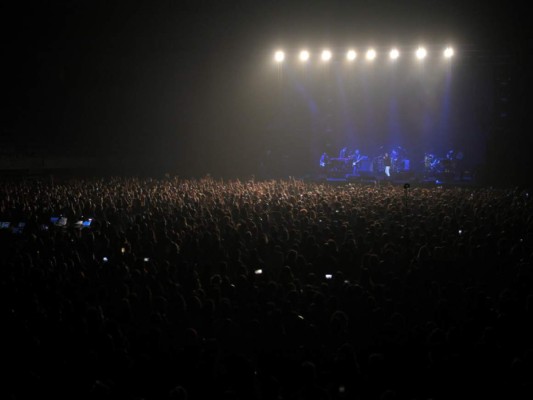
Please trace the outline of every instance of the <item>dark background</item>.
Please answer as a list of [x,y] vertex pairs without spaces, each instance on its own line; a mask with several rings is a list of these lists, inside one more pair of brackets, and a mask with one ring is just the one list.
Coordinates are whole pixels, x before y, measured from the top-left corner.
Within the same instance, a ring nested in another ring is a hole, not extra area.
[[[265,137],[276,101],[272,89],[274,83],[265,70],[276,47],[295,48],[302,46],[343,45],[349,42],[412,45],[422,40],[427,43],[454,43],[463,55],[463,66],[475,75],[477,68],[484,69],[495,103],[488,125],[487,159],[486,172],[498,180],[528,182],[531,163],[531,146],[529,100],[531,47],[528,35],[526,10],[506,2],[412,1],[203,1],[59,1],[15,2],[1,6],[2,61],[2,82],[1,145],[23,152],[33,149],[50,154],[121,157],[131,166],[146,170],[175,172],[196,176],[208,173],[224,176],[255,174],[259,158],[266,148]],[[496,88],[502,79],[510,83],[505,95],[507,115],[504,120],[497,118],[501,106]]]

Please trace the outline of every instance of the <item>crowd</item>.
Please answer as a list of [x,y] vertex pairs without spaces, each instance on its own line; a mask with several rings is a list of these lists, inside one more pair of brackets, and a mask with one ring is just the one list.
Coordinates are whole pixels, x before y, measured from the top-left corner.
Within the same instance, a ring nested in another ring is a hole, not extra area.
[[[169,177],[162,179],[119,178],[54,181],[3,182],[0,186],[0,221],[10,222],[0,229],[1,362],[4,377],[0,397],[12,400],[31,398],[78,399],[295,399],[384,399],[529,398],[533,395],[533,202],[527,190],[515,188],[406,187],[389,184],[373,186],[303,182],[299,180],[245,181],[207,178],[192,180]],[[90,227],[73,223],[91,218]],[[63,227],[49,221],[66,218]]]

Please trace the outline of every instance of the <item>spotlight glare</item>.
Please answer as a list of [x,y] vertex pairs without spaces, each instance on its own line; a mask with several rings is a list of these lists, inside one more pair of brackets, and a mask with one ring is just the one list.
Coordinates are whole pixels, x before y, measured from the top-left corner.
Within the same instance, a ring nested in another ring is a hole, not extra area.
[[274,60],[279,63],[283,62],[285,58],[285,53],[283,51],[279,50],[280,51],[276,51],[274,56]]
[[444,57],[446,58],[450,58],[454,55],[454,51],[453,48],[449,47],[447,47],[444,51]]
[[357,55],[357,53],[353,50],[349,50],[346,56],[347,60],[352,61],[356,59]]
[[309,60],[310,56],[309,52],[307,50],[303,50],[299,53],[299,57],[300,61],[305,62]]
[[424,59],[427,55],[427,50],[425,48],[421,47],[419,47],[416,51],[416,57],[420,60]]
[[328,61],[332,58],[332,54],[331,51],[327,50],[323,50],[321,54],[321,59],[324,61]]
[[370,61],[374,60],[376,57],[376,51],[373,49],[368,49],[366,53],[366,59]]
[[399,51],[395,48],[391,50],[389,54],[390,59],[394,60],[398,59],[399,55],[400,55]]

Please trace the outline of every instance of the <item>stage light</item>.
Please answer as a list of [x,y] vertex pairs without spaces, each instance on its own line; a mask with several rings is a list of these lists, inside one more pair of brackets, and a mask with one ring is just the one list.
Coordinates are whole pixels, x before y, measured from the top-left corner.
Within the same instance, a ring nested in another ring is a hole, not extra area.
[[421,60],[425,58],[427,55],[427,50],[425,48],[421,47],[419,47],[416,51],[416,55],[417,59]]
[[376,57],[376,51],[373,49],[368,49],[366,53],[366,59],[370,61],[374,60]]
[[398,59],[399,55],[400,55],[399,51],[395,48],[393,48],[389,53],[389,55],[390,59],[394,60]]
[[274,60],[279,63],[283,62],[285,58],[285,53],[282,51],[276,51],[274,56]]
[[327,50],[323,50],[321,54],[321,59],[324,61],[328,61],[332,58],[332,54],[331,51]]
[[357,55],[357,53],[353,50],[349,50],[346,55],[346,57],[348,61],[352,61],[356,59]]
[[303,50],[299,53],[299,57],[300,61],[305,62],[309,60],[310,56],[309,52],[305,50]]
[[454,55],[454,51],[453,48],[449,47],[447,47],[444,51],[444,57],[449,59],[450,58]]

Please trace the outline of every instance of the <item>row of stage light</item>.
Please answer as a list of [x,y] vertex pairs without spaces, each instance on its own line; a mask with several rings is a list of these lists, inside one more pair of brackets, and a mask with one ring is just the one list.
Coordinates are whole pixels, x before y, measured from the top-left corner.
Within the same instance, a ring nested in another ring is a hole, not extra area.
[[[419,60],[424,60],[428,55],[427,49],[423,47],[418,47],[413,53],[414,57]],[[331,50],[325,49],[321,51],[319,57],[322,62],[328,62],[333,60],[333,54]],[[364,54],[364,58],[368,61],[373,61],[378,57],[378,53],[374,48],[369,48]],[[307,50],[301,50],[298,54],[298,60],[304,63],[311,60],[311,53]],[[278,63],[283,63],[286,59],[286,52],[279,50],[274,53],[274,61]],[[345,60],[352,62],[358,58],[359,54],[354,50],[348,50],[344,56]],[[391,60],[396,60],[400,58],[401,54],[397,48],[392,48],[388,53],[388,58]],[[441,53],[443,58],[450,59],[454,56],[454,49],[451,47],[446,47]]]

